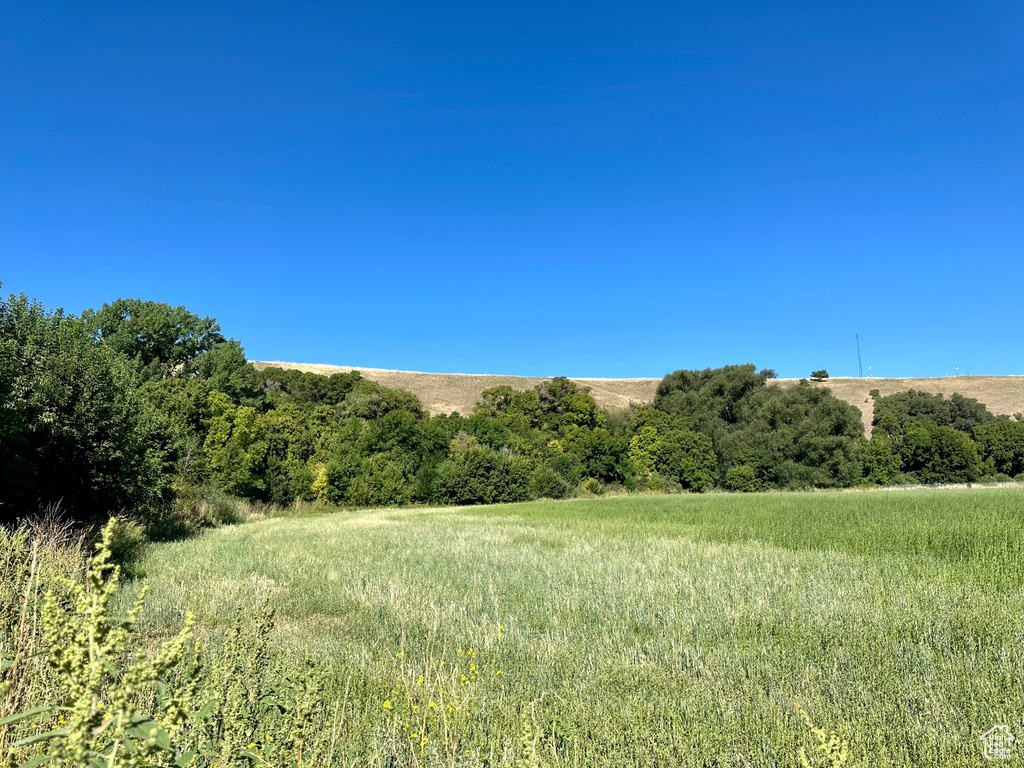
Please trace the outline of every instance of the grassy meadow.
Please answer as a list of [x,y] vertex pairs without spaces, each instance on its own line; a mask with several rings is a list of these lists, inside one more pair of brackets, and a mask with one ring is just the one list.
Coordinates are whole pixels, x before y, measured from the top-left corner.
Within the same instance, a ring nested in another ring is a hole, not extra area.
[[200,631],[214,637],[240,613],[254,621],[269,607],[276,611],[270,651],[288,659],[311,659],[323,689],[319,713],[337,765],[796,766],[801,746],[818,765],[817,741],[795,708],[805,709],[815,725],[849,742],[848,766],[975,766],[983,763],[979,735],[999,723],[1024,739],[1024,526],[1024,490],[1005,488],[938,491],[630,496],[468,508],[380,510],[278,518],[212,530],[195,539],[153,546],[140,566],[143,576],[123,590],[126,604],[147,584],[146,629],[157,636],[178,628],[185,610],[195,613]]

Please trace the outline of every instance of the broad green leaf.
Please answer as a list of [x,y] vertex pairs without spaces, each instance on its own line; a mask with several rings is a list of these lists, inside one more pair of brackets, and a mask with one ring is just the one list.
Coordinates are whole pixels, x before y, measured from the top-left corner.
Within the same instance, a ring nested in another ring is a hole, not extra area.
[[196,721],[203,721],[211,715],[216,707],[217,702],[215,699],[209,701],[196,713],[195,718]]
[[170,749],[170,737],[160,724],[152,720],[145,720],[126,730],[128,734],[133,737],[140,740],[147,740],[154,737],[156,745],[162,749]]
[[14,743],[14,747],[26,746],[40,742],[69,735],[70,729],[66,727],[58,729],[24,738]]
[[24,763],[20,764],[19,768],[34,768],[57,760],[56,756],[43,755],[32,758]]
[[52,711],[53,707],[51,706],[42,706],[14,714],[0,720],[0,726],[11,724],[30,717],[40,714],[44,714]]

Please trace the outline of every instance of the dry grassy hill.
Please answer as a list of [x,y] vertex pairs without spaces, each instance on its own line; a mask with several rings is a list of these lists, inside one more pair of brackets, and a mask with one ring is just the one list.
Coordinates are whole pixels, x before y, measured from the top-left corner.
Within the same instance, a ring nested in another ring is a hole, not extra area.
[[[328,375],[357,369],[363,377],[388,387],[408,390],[416,394],[431,414],[457,412],[469,415],[482,390],[507,384],[515,389],[528,389],[547,379],[530,377],[493,375],[428,373],[328,365],[275,362],[255,362],[257,368],[272,366]],[[1024,412],[1024,376],[963,376],[939,378],[834,378],[814,385],[829,388],[840,398],[861,409],[866,430],[870,428],[873,405],[869,393],[876,388],[884,395],[914,389],[948,396],[954,393],[979,400],[995,414],[1012,414]],[[590,387],[595,400],[604,407],[651,402],[660,379],[592,379],[581,378],[574,381]],[[783,386],[795,384],[796,379],[779,379],[774,382]]]
[[[869,392],[877,388],[882,396],[913,389],[947,396],[957,393],[963,396],[976,399],[987,406],[991,413],[1011,415],[1024,411],[1024,376],[961,376],[957,377],[925,378],[834,378],[814,385],[828,387],[839,398],[856,406],[861,410],[866,432],[870,432],[873,404]],[[780,384],[792,384],[798,380],[780,380]]]

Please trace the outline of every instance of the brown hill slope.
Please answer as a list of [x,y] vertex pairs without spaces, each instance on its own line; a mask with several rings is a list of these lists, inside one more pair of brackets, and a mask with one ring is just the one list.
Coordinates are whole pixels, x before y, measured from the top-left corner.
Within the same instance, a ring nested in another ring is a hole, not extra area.
[[[506,385],[519,390],[530,389],[549,378],[495,375],[428,373],[327,365],[277,362],[254,362],[257,369],[272,366],[328,375],[355,370],[365,378],[387,387],[408,390],[417,395],[430,414],[457,412],[464,415],[470,414],[481,392],[489,388]],[[631,402],[648,403],[652,401],[660,379],[573,379],[578,383],[590,387],[595,400],[602,406],[628,406]]]
[[[1024,411],[1024,376],[963,376],[940,378],[834,378],[813,385],[829,388],[840,398],[861,409],[866,430],[870,429],[873,406],[869,392],[876,388],[883,395],[914,389],[948,396],[954,393],[979,400],[995,414],[1012,414]],[[356,369],[366,378],[388,387],[408,390],[416,394],[431,414],[456,412],[469,415],[482,390],[507,384],[515,389],[528,389],[547,379],[531,377],[472,374],[441,374],[326,365],[277,362],[255,362],[257,368],[273,366],[329,375]],[[603,407],[615,406],[624,407],[632,403],[650,403],[661,379],[579,379],[573,380],[590,388],[595,399]],[[796,383],[796,379],[779,379],[774,382],[784,386]]]
[[[836,396],[858,407],[861,411],[866,433],[870,432],[873,404],[870,394],[870,390],[877,389],[881,395],[888,395],[913,389],[947,396],[957,393],[965,397],[976,399],[987,406],[991,413],[1011,415],[1024,411],[1024,376],[960,376],[935,378],[833,378],[814,385],[829,387]],[[793,383],[797,380],[778,380],[782,383]]]

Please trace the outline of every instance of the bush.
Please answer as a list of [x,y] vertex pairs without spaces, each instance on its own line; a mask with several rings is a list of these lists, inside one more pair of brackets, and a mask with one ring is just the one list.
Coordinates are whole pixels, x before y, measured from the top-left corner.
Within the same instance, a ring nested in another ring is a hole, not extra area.
[[571,487],[561,474],[545,464],[539,464],[533,472],[530,481],[530,488],[534,498],[562,499],[569,495]]
[[880,429],[870,440],[863,438],[857,438],[857,452],[861,467],[861,477],[867,484],[878,485],[894,484],[896,476],[900,474],[901,462],[900,457],[893,452],[891,442]]
[[358,506],[376,505],[383,506],[399,506],[409,502],[412,495],[413,486],[403,467],[389,458],[387,454],[377,453],[362,463],[362,472],[350,483],[347,495],[347,501]]
[[604,488],[598,480],[594,478],[586,478],[580,486],[580,493],[587,495],[602,495],[604,492]]
[[988,474],[983,476],[978,479],[977,483],[997,483],[1012,482],[1013,478],[1005,474],[999,473],[994,474]]
[[758,478],[755,468],[749,465],[733,465],[726,473],[724,486],[729,490],[741,492],[754,492],[763,490],[764,485]]
[[134,568],[144,553],[149,543],[144,526],[135,520],[116,518],[112,518],[108,524],[107,528],[109,536],[108,546],[110,551],[111,562],[117,564],[127,573],[134,575]]
[[975,482],[982,475],[982,465],[978,455],[977,446],[968,435],[945,426],[935,426],[920,422],[909,422],[902,440],[897,448],[903,462],[902,470],[914,474],[921,483],[964,483]]
[[990,462],[999,473],[1013,476],[1024,473],[1024,423],[1008,421],[1000,421],[978,426],[974,430],[974,436],[985,459]]
[[239,500],[213,485],[206,484],[201,486],[181,485],[175,487],[175,500],[141,517],[147,538],[156,541],[170,541],[193,535],[206,528],[238,523],[244,519]]

